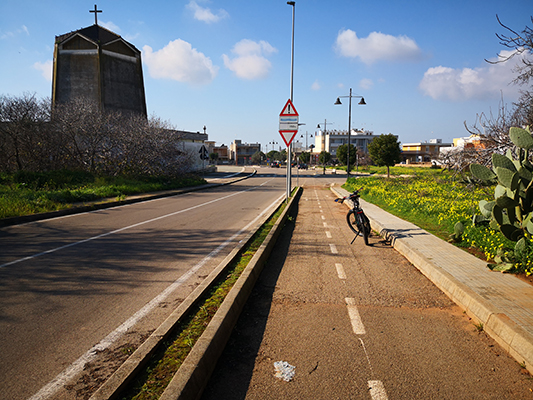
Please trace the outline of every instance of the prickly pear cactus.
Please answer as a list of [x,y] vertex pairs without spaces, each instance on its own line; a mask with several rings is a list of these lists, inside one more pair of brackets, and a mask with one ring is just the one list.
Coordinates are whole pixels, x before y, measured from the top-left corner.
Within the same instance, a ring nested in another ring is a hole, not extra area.
[[[529,127],[525,129],[514,127],[509,132],[510,139],[517,148],[518,158],[514,157],[510,150],[505,155],[497,154],[492,154],[492,170],[482,165],[476,164],[471,164],[470,169],[472,176],[486,183],[496,183],[494,202],[480,201],[479,208],[482,216],[474,216],[473,222],[489,219],[491,228],[498,229],[510,240],[516,242],[514,253],[519,254],[525,252],[526,240],[531,238],[533,234],[533,166],[529,160],[529,152],[533,147],[533,139]],[[494,258],[499,267],[493,269],[502,270],[508,270],[513,263],[512,258],[500,256]]]
[[454,229],[454,233],[450,235],[450,237],[449,242],[458,243],[462,241],[462,236],[464,233],[464,224],[459,221],[455,224]]

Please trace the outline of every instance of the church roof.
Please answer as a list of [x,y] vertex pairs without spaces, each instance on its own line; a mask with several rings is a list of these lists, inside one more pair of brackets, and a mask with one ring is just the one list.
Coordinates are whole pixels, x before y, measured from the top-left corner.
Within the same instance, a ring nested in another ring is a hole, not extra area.
[[139,50],[135,48],[136,47],[122,38],[122,37],[107,29],[98,25],[94,24],[94,25],[64,34],[62,35],[56,36],[56,43],[61,43],[66,41],[76,35],[80,35],[98,44],[103,45],[119,40],[124,42],[133,49],[137,52],[139,52]]

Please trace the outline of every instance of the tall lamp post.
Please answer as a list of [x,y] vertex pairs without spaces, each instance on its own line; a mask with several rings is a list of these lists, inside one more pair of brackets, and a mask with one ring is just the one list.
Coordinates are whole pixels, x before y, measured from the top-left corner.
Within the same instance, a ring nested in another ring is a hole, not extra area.
[[349,108],[348,131],[348,138],[347,161],[347,176],[349,179],[350,173],[350,151],[351,129],[351,103],[352,105],[351,99],[354,98],[359,98],[361,99],[359,103],[357,104],[362,105],[366,105],[364,98],[361,96],[352,95],[352,88],[350,88],[350,92],[349,96],[342,96],[338,97],[334,105],[342,105],[340,98],[344,98],[349,97]]

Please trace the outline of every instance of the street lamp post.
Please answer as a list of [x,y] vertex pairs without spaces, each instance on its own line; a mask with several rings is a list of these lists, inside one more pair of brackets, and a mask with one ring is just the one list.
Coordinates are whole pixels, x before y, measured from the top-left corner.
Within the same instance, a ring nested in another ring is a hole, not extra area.
[[[351,128],[351,101],[352,97],[355,98],[359,98],[361,99],[359,103],[357,104],[362,105],[366,105],[364,98],[361,96],[352,96],[352,88],[350,88],[350,92],[349,96],[339,96],[334,104],[337,105],[342,105],[340,98],[344,98],[349,97],[349,108],[348,131],[348,137],[347,160],[347,176],[349,179],[350,171],[350,150]],[[356,156],[357,158],[357,153]]]

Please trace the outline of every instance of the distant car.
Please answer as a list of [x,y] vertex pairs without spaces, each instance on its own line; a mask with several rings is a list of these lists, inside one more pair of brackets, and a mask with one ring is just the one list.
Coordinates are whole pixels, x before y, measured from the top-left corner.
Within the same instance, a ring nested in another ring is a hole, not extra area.
[[303,169],[307,170],[308,168],[307,164],[303,163],[304,164],[299,164],[298,167],[298,169]]
[[273,168],[278,168],[280,167],[279,163],[275,162],[273,162],[269,165]]

